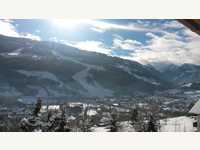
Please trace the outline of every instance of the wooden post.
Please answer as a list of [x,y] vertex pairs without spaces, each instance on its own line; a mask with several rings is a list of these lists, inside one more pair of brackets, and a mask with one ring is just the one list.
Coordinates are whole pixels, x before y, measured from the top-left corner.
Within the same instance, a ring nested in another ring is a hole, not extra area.
[[197,131],[200,132],[200,113],[197,117]]

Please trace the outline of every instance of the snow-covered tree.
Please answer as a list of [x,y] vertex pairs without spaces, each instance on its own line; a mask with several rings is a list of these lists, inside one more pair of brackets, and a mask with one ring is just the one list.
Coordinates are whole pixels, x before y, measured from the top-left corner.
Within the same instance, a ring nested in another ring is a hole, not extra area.
[[83,107],[83,111],[81,115],[81,117],[79,121],[80,127],[82,132],[90,132],[91,130],[92,125],[91,122],[92,124],[91,119],[88,115],[88,112],[90,108],[89,109],[89,105],[87,105]]
[[33,115],[37,117],[41,109],[42,105],[42,101],[40,97],[37,99],[37,102],[35,106],[35,108],[33,112]]
[[138,117],[139,113],[138,115],[138,111],[137,108],[134,108],[131,112],[130,121],[131,119],[131,123],[134,127],[135,123],[137,123],[139,118]]
[[110,107],[110,110],[109,110],[111,118],[110,121],[110,132],[117,132],[119,129],[118,118],[118,114],[117,110],[112,107]]
[[147,132],[157,132],[156,121],[154,119],[153,115],[150,115],[149,118],[149,120],[147,128]]

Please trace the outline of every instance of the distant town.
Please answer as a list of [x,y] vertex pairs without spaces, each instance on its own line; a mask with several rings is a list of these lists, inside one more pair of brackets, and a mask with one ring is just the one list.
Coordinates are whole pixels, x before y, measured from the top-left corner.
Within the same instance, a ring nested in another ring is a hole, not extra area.
[[194,97],[194,93],[185,95],[176,95],[168,93],[163,95],[157,96],[139,96],[135,97],[107,98],[100,99],[98,98],[79,101],[74,100],[72,101],[67,100],[54,103],[56,102],[47,101],[47,99],[38,96],[33,103],[9,107],[1,105],[0,108],[0,131],[7,132],[15,131],[16,132],[55,132],[186,132],[197,131],[197,120],[196,116],[189,113],[190,110],[198,100],[199,96]]

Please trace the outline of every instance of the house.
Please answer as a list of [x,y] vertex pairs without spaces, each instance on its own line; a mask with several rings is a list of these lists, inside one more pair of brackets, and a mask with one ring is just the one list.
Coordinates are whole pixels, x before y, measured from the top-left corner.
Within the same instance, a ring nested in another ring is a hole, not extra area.
[[197,131],[200,132],[200,100],[198,100],[194,105],[189,112],[191,114],[193,114],[197,116]]
[[189,113],[197,115],[200,115],[200,100],[198,100],[194,105],[189,112]]

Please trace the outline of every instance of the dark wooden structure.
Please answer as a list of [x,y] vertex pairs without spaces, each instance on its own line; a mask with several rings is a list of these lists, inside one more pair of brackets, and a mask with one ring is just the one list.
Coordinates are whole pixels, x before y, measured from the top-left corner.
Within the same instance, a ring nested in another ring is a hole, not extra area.
[[176,20],[178,21],[190,29],[194,32],[198,34],[199,36],[200,34],[200,19],[180,19]]

